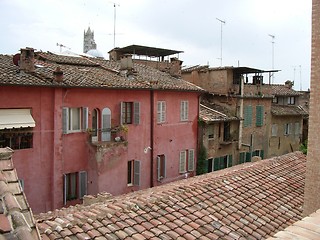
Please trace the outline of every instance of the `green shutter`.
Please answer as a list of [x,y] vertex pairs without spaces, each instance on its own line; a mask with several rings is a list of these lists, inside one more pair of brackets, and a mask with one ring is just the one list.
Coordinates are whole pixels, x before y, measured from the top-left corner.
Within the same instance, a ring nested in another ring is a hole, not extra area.
[[214,162],[213,171],[215,171],[220,169],[220,158],[214,158]]
[[228,167],[231,167],[232,165],[232,155],[229,155],[228,158]]
[[219,158],[220,163],[219,161],[220,169],[223,169],[227,167],[227,161],[226,163],[227,159],[224,157],[226,156],[223,156]]
[[261,159],[264,159],[264,150],[262,150],[261,149],[260,154]]
[[263,126],[263,107],[262,105],[258,105],[257,107],[256,105],[256,126]]
[[245,162],[245,152],[240,152],[239,160],[239,164],[241,164]]
[[252,106],[250,105],[246,106],[244,108],[244,127],[246,127],[251,126],[252,122]]
[[251,153],[250,152],[246,152],[246,162],[251,162]]

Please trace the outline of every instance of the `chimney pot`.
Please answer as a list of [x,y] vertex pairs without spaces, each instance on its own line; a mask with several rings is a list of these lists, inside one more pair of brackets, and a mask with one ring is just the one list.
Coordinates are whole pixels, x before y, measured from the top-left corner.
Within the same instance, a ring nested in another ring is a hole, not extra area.
[[23,70],[27,73],[31,73],[35,71],[34,60],[34,49],[32,48],[25,48],[20,50],[21,52],[19,64],[21,70]]

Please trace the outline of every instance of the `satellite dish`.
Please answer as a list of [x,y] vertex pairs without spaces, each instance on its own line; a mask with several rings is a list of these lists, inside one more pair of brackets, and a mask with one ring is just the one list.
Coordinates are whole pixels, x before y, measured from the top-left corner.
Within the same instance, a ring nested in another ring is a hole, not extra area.
[[19,66],[20,56],[22,54],[18,53],[14,55],[13,58],[13,63],[17,66]]

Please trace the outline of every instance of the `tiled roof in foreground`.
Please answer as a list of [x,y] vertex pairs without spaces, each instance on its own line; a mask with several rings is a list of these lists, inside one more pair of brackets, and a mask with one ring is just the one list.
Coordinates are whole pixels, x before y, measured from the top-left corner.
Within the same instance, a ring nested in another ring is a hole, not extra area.
[[43,214],[36,217],[38,226],[43,239],[185,239],[263,239],[271,236],[302,218],[302,211],[306,158],[301,152],[295,152],[285,155],[252,163],[247,163],[211,173],[124,195],[106,198],[90,205],[79,205]]
[[289,105],[272,105],[271,107],[271,111],[272,115],[279,116],[301,116],[308,115],[308,112],[304,110],[301,106]]
[[26,240],[41,239],[35,223],[32,212],[29,206],[25,196],[20,186],[18,179],[17,173],[13,166],[13,163],[11,157],[13,151],[9,148],[0,148],[0,240],[5,239],[17,239]]

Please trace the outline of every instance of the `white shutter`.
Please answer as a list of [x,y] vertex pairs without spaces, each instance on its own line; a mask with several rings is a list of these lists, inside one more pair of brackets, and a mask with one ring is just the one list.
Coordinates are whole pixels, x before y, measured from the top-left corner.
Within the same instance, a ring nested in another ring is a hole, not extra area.
[[162,116],[161,121],[164,122],[166,121],[166,103],[164,100],[162,103]]
[[162,115],[161,108],[161,101],[158,101],[157,104],[157,122],[160,123],[161,123],[162,118],[161,113]]
[[63,107],[62,112],[62,128],[63,134],[67,134],[68,133],[69,125],[69,108],[65,107]]
[[88,107],[82,107],[82,128],[84,131],[88,129]]
[[120,125],[123,125],[124,124],[123,119],[123,112],[124,102],[121,102],[120,105]]
[[179,173],[185,173],[186,171],[186,151],[181,151],[180,154],[179,169]]
[[133,105],[133,123],[137,125],[140,124],[140,103],[138,102],[134,102]]
[[164,169],[163,174],[163,178],[166,178],[166,158],[164,154],[163,159],[163,167]]
[[140,186],[140,161],[135,160],[134,163],[134,185],[136,186]]
[[194,149],[189,149],[188,152],[188,171],[194,171]]
[[85,171],[80,171],[79,174],[79,182],[78,180],[79,184],[79,192],[78,190],[79,196],[78,196],[81,200],[83,197],[83,196],[87,194],[87,172]]

